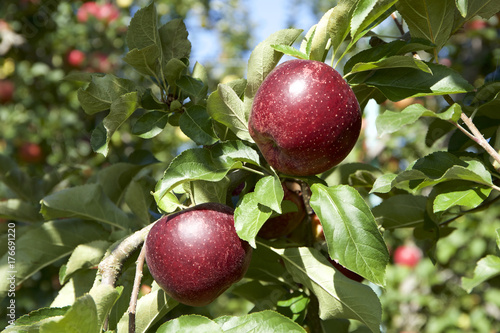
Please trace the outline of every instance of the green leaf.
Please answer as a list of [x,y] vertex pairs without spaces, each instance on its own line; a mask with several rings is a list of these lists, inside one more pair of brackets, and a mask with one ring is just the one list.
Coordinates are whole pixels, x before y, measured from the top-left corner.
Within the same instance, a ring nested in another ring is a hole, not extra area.
[[60,280],[61,284],[66,283],[71,275],[78,270],[93,267],[99,264],[100,260],[102,259],[108,248],[111,244],[109,242],[102,240],[96,240],[85,244],[78,245],[72,253],[65,267],[64,274],[60,276]]
[[75,303],[71,307],[64,315],[62,318],[55,319],[40,326],[40,333],[66,332],[64,333],[97,333],[101,331],[98,319],[97,307],[92,297],[88,294],[77,299]]
[[191,194],[192,194],[192,200],[196,205],[201,203],[214,202],[226,204],[228,188],[230,181],[228,177],[224,177],[221,181],[214,182],[199,180],[189,182]]
[[209,96],[207,104],[207,110],[210,116],[216,121],[226,126],[241,139],[246,141],[253,142],[253,140],[248,132],[248,120],[245,112],[243,103],[234,90],[227,85],[223,84],[219,84],[217,90],[215,91]]
[[132,93],[127,93],[119,97],[113,101],[110,107],[110,113],[103,120],[101,127],[92,133],[91,141],[91,145],[94,151],[107,156],[109,149],[108,145],[112,136],[115,132],[132,114],[138,108],[138,97],[137,92],[130,92]]
[[176,87],[176,83],[181,77],[182,73],[186,70],[187,66],[188,65],[184,62],[176,58],[171,58],[173,59],[169,59],[165,66],[164,71],[165,78],[167,82],[170,87]]
[[279,178],[272,176],[267,176],[260,179],[256,184],[255,188],[256,198],[259,203],[265,206],[270,208],[279,214],[282,214],[281,205],[284,196],[284,192]]
[[189,149],[183,152],[172,160],[163,177],[157,184],[154,194],[155,199],[158,204],[166,194],[177,186],[185,182],[194,180],[219,181],[226,176],[227,172],[232,169],[241,167],[242,162],[246,162],[259,165],[259,156],[257,151],[240,141],[225,141],[227,142],[218,143],[210,147]]
[[121,202],[130,183],[140,170],[142,170],[146,165],[141,165],[119,162],[100,170],[89,179],[88,184],[95,183],[101,185],[106,196],[117,205]]
[[482,283],[496,276],[500,275],[500,257],[493,255],[487,255],[487,256],[478,261],[477,265],[474,271],[474,276],[471,278],[462,277],[462,287],[469,293],[476,287]]
[[206,317],[199,315],[185,315],[178,318],[171,320],[160,326],[156,333],[168,333],[172,332],[185,333],[197,332],[216,333],[220,333],[224,332],[218,324]]
[[396,174],[386,173],[376,179],[374,184],[370,193],[387,193],[391,191],[392,187],[392,183],[393,181],[397,176]]
[[450,120],[455,122],[459,119],[462,112],[460,105],[455,103],[445,111],[441,113],[436,113],[417,103],[418,104],[413,104],[407,107],[401,112],[386,111],[377,117],[376,122],[377,130],[380,136],[398,131],[400,129],[404,126],[414,123],[421,117],[429,117],[438,118],[442,120]]
[[167,124],[169,114],[161,111],[152,111],[146,113],[139,118],[134,124],[131,129],[131,133],[145,139],[149,139],[154,137],[161,133]]
[[209,145],[213,144],[218,141],[216,135],[214,132],[211,119],[208,114],[206,109],[203,107],[198,105],[194,105],[187,108],[182,114],[179,120],[179,124],[180,128],[184,134],[190,138],[198,145]]
[[[156,284],[153,284],[153,290],[148,294],[142,297],[138,300],[136,312],[136,332],[141,333],[145,333],[159,320],[163,317],[179,303],[165,294],[163,290],[159,288]],[[129,326],[129,316],[126,312],[118,323],[117,330],[119,332],[128,332]]]
[[359,0],[352,15],[351,24],[351,36],[355,37],[363,31],[367,29],[368,27],[388,10],[389,10],[391,6],[395,4],[398,0]]
[[46,219],[66,218],[73,218],[73,217],[96,221],[114,226],[121,229],[132,228],[136,225],[136,221],[115,205],[104,192],[102,186],[98,184],[89,184],[77,186],[62,190],[43,198],[41,202],[42,206],[41,211],[43,215]]
[[364,84],[378,88],[386,97],[393,101],[397,101],[409,97],[463,93],[474,89],[462,76],[450,68],[442,65],[425,62],[432,72],[431,74],[418,70],[410,68],[402,68],[396,71],[388,69],[387,70],[381,69],[368,74],[364,72],[350,76],[349,81],[351,85],[364,83]]
[[254,248],[256,247],[255,239],[260,229],[271,216],[272,212],[270,208],[260,204],[256,192],[246,193],[241,202],[235,210],[234,215],[236,232],[240,238],[246,241]]
[[104,76],[93,76],[91,81],[87,88],[80,88],[77,93],[79,102],[84,110],[88,115],[91,115],[111,108],[112,103],[123,95],[136,90],[135,82],[125,79],[119,78],[111,74],[108,74]]
[[331,258],[339,260],[340,264],[379,285],[385,285],[385,268],[390,259],[387,248],[373,216],[369,208],[361,196],[354,188],[344,185],[329,187],[319,184],[315,184],[311,186],[312,195],[310,201],[311,206],[320,219],[328,246],[329,254]]
[[[50,305],[52,307],[58,307],[69,306],[73,304],[76,300],[78,298],[82,296],[92,288],[96,279],[97,273],[97,269],[86,269],[84,270],[79,270],[73,274],[71,278],[65,283],[59,291],[57,295]],[[60,281],[64,274],[65,264],[60,269],[59,275]]]
[[415,227],[419,226],[423,224],[426,210],[427,197],[421,196],[415,196],[408,194],[403,194],[390,197],[377,206],[372,209],[372,212],[378,224],[383,226],[387,230],[398,228]]
[[152,45],[160,46],[160,39],[157,26],[158,20],[155,3],[153,1],[151,4],[137,11],[132,18],[129,25],[126,38],[129,50],[146,48]]
[[467,181],[482,185],[492,186],[491,174],[480,161],[471,158],[463,157],[459,158],[452,154],[447,152],[435,152],[416,161],[405,170],[396,176],[391,183],[391,188],[395,187],[407,189],[409,191],[415,192],[425,187],[430,186],[452,180],[458,180]]
[[[323,62],[326,58],[328,41],[332,38],[330,31],[334,22],[333,16],[338,13],[342,6],[340,3],[337,6],[327,11],[322,17],[319,21],[317,25],[314,26],[313,34],[309,37],[309,41],[307,43],[309,49],[308,58],[309,59]],[[343,1],[344,2],[340,2],[344,4],[347,2]],[[343,36],[344,38],[347,36]]]
[[422,61],[414,58],[410,56],[404,56],[394,55],[396,56],[391,56],[378,61],[365,63],[366,62],[360,62],[355,65],[352,69],[351,73],[358,73],[358,72],[375,70],[391,68],[411,68],[420,70],[427,73],[432,74],[430,68]]
[[231,291],[232,294],[236,295],[245,299],[251,302],[255,305],[254,309],[264,310],[271,309],[275,309],[278,303],[284,296],[288,294],[288,291],[284,289],[281,285],[275,284],[269,284],[263,285],[260,281],[256,280],[251,280],[251,281],[241,284],[236,285]]
[[299,325],[288,318],[276,312],[268,310],[257,312],[241,316],[222,316],[213,320],[222,328],[222,332],[232,333],[249,332],[262,332],[285,333],[305,333],[306,331]]
[[156,76],[157,74],[159,62],[160,52],[158,45],[153,44],[141,49],[136,48],[129,51],[123,58],[124,61],[133,67],[140,73],[146,76]]
[[438,193],[433,202],[433,210],[435,213],[445,211],[453,207],[460,206],[469,210],[478,206],[487,199],[492,190],[491,188],[477,187],[471,187],[470,182],[454,181],[450,181],[438,185],[434,188]]
[[26,201],[35,201],[36,199],[35,193],[33,193],[32,181],[28,175],[19,168],[15,161],[6,155],[0,154],[0,181],[1,181],[21,198]]
[[387,99],[382,92],[378,89],[373,87],[369,87],[363,84],[352,87],[352,89],[355,94],[361,109],[363,110],[369,101],[369,100],[373,99],[379,104],[383,103]]
[[479,16],[484,19],[488,19],[500,11],[500,3],[495,0],[455,0],[457,5],[458,10],[455,10],[455,14],[452,32],[453,33],[461,27],[465,22],[470,20],[477,16]]
[[453,0],[432,1],[420,0],[401,0],[396,3],[397,9],[405,21],[408,25],[412,37],[424,38],[436,45],[435,55],[445,45],[452,33],[452,29],[453,25],[456,6]]
[[286,45],[272,44],[271,47],[277,51],[290,56],[300,59],[308,59],[308,55],[304,53],[289,45]]
[[102,332],[104,324],[106,323],[109,314],[112,308],[120,296],[123,291],[123,286],[115,287],[105,284],[97,284],[91,289],[89,293],[92,297],[95,303],[97,311],[98,321],[100,327],[99,332]]
[[265,78],[272,70],[276,66],[283,55],[283,53],[277,51],[272,48],[271,45],[292,45],[297,38],[301,34],[302,30],[296,29],[286,29],[282,30],[279,30],[268,37],[262,42],[257,45],[252,52],[249,58],[247,69],[247,84],[245,92],[245,119],[247,119],[250,112],[253,99],[258,89]]
[[455,0],[456,5],[462,17],[467,17],[468,4],[468,0]]
[[[31,227],[16,239],[16,255],[23,260],[16,260],[15,264],[16,276],[16,284],[18,285],[35,273],[54,262],[71,254],[78,245],[108,238],[108,233],[99,224],[72,219],[47,222]],[[9,265],[9,253],[6,253],[0,260],[0,276],[4,277],[15,268]],[[5,278],[0,279],[0,297],[3,298],[8,288],[9,281]]]
[[188,96],[190,97],[192,101],[196,104],[200,102],[201,100],[205,99],[207,94],[208,88],[202,81],[187,75],[182,75],[179,80],[176,81],[177,86]]
[[410,53],[422,50],[427,50],[432,49],[435,45],[424,39],[413,38],[407,41],[398,40],[378,45],[362,51],[349,58],[344,67],[344,73],[349,73],[356,64],[361,63],[377,62],[388,58],[389,57],[399,55],[401,56]]
[[322,320],[337,318],[355,319],[369,327],[372,332],[380,332],[379,328],[381,321],[381,316],[382,312],[380,303],[378,298],[374,291],[368,286],[352,281],[334,268],[320,252],[313,248],[299,247],[301,248],[272,249],[281,255],[287,269],[292,275],[295,281],[302,284],[312,291],[318,299],[319,303],[319,315]]
[[191,44],[188,38],[188,32],[184,23],[181,19],[173,19],[161,27],[160,26],[159,33],[161,42],[163,57],[165,62],[173,58],[181,59],[184,58],[189,58],[191,50]]
[[[347,37],[350,31],[351,18],[359,0],[340,0],[335,7],[325,13],[319,22],[320,27],[314,37],[313,44],[311,48],[311,54],[313,54],[313,50],[316,50],[316,54],[312,55],[312,59],[318,59],[321,54],[324,60],[325,54],[324,50],[328,38],[330,38],[333,51],[333,58],[341,45]],[[324,29],[321,28],[325,26],[324,21],[326,21],[326,36]]]
[[5,218],[11,220],[27,222],[33,223],[34,222],[38,222],[43,220],[43,218],[40,214],[39,207],[27,202],[23,201],[19,199],[8,199],[4,201],[0,201],[0,217]]
[[70,307],[68,305],[67,307],[61,308],[49,307],[51,308],[41,308],[24,315],[20,317],[15,321],[13,325],[10,325],[3,330],[2,333],[17,333],[21,332],[32,333],[36,333],[40,332],[40,326],[46,322],[53,320],[54,317],[64,316]]
[[130,209],[135,216],[141,221],[141,225],[145,226],[149,224],[151,219],[151,215],[149,211],[154,199],[151,193],[154,189],[155,184],[156,180],[150,176],[145,175],[137,179],[133,179],[128,186],[126,190],[124,199],[126,204]]

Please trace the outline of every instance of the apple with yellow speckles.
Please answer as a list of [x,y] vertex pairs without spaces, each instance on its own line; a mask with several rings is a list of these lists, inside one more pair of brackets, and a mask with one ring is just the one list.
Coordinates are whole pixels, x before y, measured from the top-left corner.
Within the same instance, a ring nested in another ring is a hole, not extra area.
[[325,172],[344,160],[353,148],[359,136],[361,128],[361,113],[359,104],[353,91],[349,85],[335,69],[322,62],[296,59],[284,62],[271,71],[259,88],[254,98],[249,121],[249,132],[268,163],[275,169],[283,174],[295,176],[309,176]]
[[145,242],[146,250],[146,260],[150,273],[161,288],[174,299],[184,304],[194,306],[204,306],[209,304],[233,284],[238,281],[245,275],[251,260],[252,249],[247,242],[240,239],[237,234],[234,225],[234,214],[233,209],[226,205],[215,203],[204,203],[164,217],[157,221],[150,231]]

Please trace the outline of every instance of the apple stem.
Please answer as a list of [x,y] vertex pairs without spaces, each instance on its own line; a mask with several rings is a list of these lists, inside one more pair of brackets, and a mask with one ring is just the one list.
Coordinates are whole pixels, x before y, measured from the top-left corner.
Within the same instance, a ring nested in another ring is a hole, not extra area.
[[395,13],[393,13],[392,12],[391,17],[395,23],[398,29],[402,36],[403,35],[405,34],[402,23],[399,21]]
[[142,249],[136,262],[136,271],[134,280],[133,289],[129,305],[129,333],[135,333],[135,316],[137,304],[138,297],[141,281],[143,274],[143,269],[145,258],[146,250],[145,252],[146,247],[142,245]]

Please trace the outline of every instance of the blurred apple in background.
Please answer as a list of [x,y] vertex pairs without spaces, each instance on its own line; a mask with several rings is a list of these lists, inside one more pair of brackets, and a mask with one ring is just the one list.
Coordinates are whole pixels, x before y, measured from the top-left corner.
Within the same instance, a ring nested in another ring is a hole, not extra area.
[[85,53],[79,50],[71,50],[68,54],[67,59],[68,63],[72,66],[75,67],[79,67],[82,65],[86,58]]
[[19,147],[18,155],[20,160],[26,163],[40,163],[43,159],[43,152],[39,144],[36,143],[26,142]]
[[415,267],[420,261],[422,257],[422,251],[417,246],[413,245],[403,245],[396,248],[393,255],[393,259],[395,264],[397,265],[411,267]]
[[13,97],[15,87],[13,82],[9,80],[0,80],[0,104],[5,104],[11,101]]

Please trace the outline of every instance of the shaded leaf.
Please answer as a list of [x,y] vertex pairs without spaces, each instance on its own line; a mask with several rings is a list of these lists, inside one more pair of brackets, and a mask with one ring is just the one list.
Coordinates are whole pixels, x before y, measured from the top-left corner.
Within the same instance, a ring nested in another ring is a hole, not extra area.
[[424,38],[436,45],[436,54],[448,40],[452,32],[452,28],[456,9],[456,6],[453,0],[432,1],[422,0],[401,0],[396,3],[396,7],[408,26],[412,37]]
[[0,181],[1,181],[21,198],[27,201],[35,201],[36,197],[32,187],[32,182],[29,176],[23,171],[19,168],[15,161],[6,155],[0,153]]
[[142,49],[153,45],[160,46],[160,39],[157,26],[157,19],[158,19],[155,5],[152,1],[148,6],[138,10],[131,19],[127,32],[126,41],[127,39],[127,45],[130,50],[137,49]]
[[41,325],[40,332],[42,333],[46,332],[49,333],[56,332],[79,333],[97,333],[101,331],[99,323],[96,305],[92,297],[88,293],[76,300],[74,304],[70,308],[63,316]]
[[190,138],[198,145],[209,145],[213,144],[218,140],[214,132],[211,119],[205,108],[201,106],[197,105],[193,105],[186,109],[182,114],[179,120],[179,124],[180,128],[184,134]]
[[152,111],[146,113],[139,118],[133,125],[131,130],[132,134],[137,135],[142,138],[149,139],[154,137],[161,133],[167,124],[169,114],[161,111]]
[[191,44],[188,38],[188,32],[184,23],[181,19],[174,19],[161,26],[159,30],[159,34],[161,42],[163,59],[165,62],[173,58],[181,59],[184,58],[189,58],[191,50]]
[[[108,234],[100,224],[73,219],[46,222],[29,229],[16,239],[16,254],[22,256],[22,260],[17,260],[15,264],[16,276],[16,285],[20,284],[32,275],[48,265],[71,254],[78,245],[88,243],[95,240],[107,239]],[[0,276],[7,276],[8,271],[14,269],[8,265],[8,252],[0,259]],[[8,281],[5,277],[0,280],[0,296],[3,297],[8,289]]]
[[46,219],[67,218],[79,218],[96,221],[114,226],[123,229],[134,227],[136,225],[136,221],[130,217],[110,200],[105,194],[101,186],[97,184],[90,184],[86,185],[77,186],[59,191],[42,199],[42,205],[41,212]]
[[110,113],[103,120],[102,125],[94,130],[91,139],[91,145],[94,151],[102,154],[106,156],[109,150],[108,146],[112,136],[115,132],[132,114],[138,106],[138,97],[137,92],[130,92],[132,93],[127,93],[119,97],[112,102],[110,106]]
[[287,269],[292,275],[295,281],[302,284],[312,291],[318,299],[319,303],[319,315],[322,320],[337,318],[355,319],[359,321],[370,328],[372,332],[380,332],[379,328],[382,312],[380,303],[378,298],[374,291],[368,286],[352,281],[334,268],[320,252],[313,248],[300,247],[302,248],[272,249],[281,255]]
[[352,67],[351,73],[356,73],[358,72],[376,70],[390,68],[411,68],[420,70],[427,73],[432,74],[430,68],[422,61],[409,56],[404,56],[394,55],[396,56],[391,56],[378,61],[372,62],[359,62]]
[[382,225],[386,229],[390,229],[410,227],[415,227],[423,224],[426,210],[427,197],[421,196],[415,196],[408,194],[401,195],[396,195],[385,200],[380,204],[372,209],[372,212],[378,224]]
[[396,71],[388,69],[386,70],[382,69],[368,73],[362,72],[350,76],[349,81],[350,84],[364,84],[378,88],[386,97],[393,101],[397,101],[409,97],[463,93],[474,89],[462,76],[450,68],[446,66],[425,62],[432,72],[432,74],[426,73],[420,70],[409,68],[402,68]]
[[17,333],[21,332],[36,333],[40,331],[40,326],[45,322],[53,320],[54,317],[64,316],[70,307],[69,306],[65,307],[58,307],[42,308],[38,309],[20,317],[15,321],[13,325],[10,325],[3,330],[2,333]]
[[136,48],[129,51],[123,58],[125,62],[133,67],[140,73],[146,76],[155,76],[157,72],[157,66],[159,65],[160,51],[158,45],[153,44],[141,49]]
[[87,88],[80,88],[77,93],[79,102],[86,113],[90,115],[110,108],[112,103],[121,96],[128,93],[136,90],[135,83],[126,79],[119,78],[111,74],[107,74],[104,76],[93,76],[91,81]]
[[0,217],[11,220],[27,222],[38,222],[44,220],[39,211],[39,207],[27,202],[23,201],[19,199],[8,199],[4,201],[0,201]]
[[60,280],[61,284],[66,283],[71,275],[78,270],[93,267],[99,264],[100,260],[102,259],[108,248],[111,244],[109,242],[102,240],[97,240],[87,243],[78,245],[74,250],[71,255],[65,267],[64,274],[60,276]]
[[356,36],[367,28],[390,8],[394,4],[399,0],[379,0],[375,1],[371,0],[359,0],[352,15],[351,24],[351,36],[355,37]]

